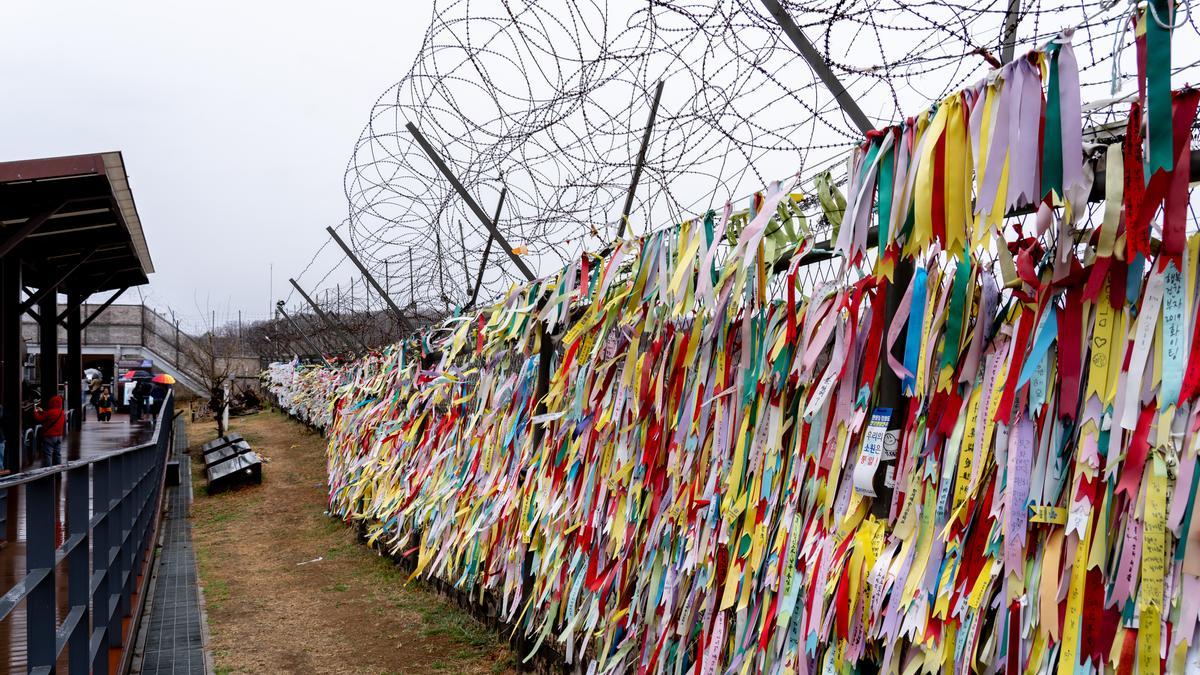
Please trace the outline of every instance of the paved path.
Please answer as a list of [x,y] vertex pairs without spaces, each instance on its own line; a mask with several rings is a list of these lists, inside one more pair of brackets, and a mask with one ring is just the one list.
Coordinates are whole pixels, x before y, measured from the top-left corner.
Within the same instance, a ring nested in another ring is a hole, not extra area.
[[186,431],[181,417],[177,420],[175,457],[180,461],[181,486],[167,488],[166,500],[169,506],[163,524],[163,545],[159,555],[151,599],[144,611],[132,672],[144,675],[174,674],[187,675],[204,675],[212,672],[205,660],[206,625],[200,601],[191,526],[188,516],[192,497],[189,457],[182,452],[187,448]]
[[[69,432],[66,437],[63,450],[64,460],[71,461],[99,456],[146,442],[153,436],[154,427],[153,423],[130,424],[127,415],[117,414],[110,422],[102,423],[90,418],[86,420],[81,430]],[[26,575],[25,547],[26,543],[24,485],[0,491],[0,594],[10,588]],[[24,672],[27,668],[26,603],[21,603],[6,620],[0,622],[0,672]],[[65,562],[56,572],[56,596],[60,621],[68,613],[66,578],[68,566]],[[59,485],[60,490],[56,518],[56,536],[61,545],[63,533],[68,527],[65,519],[67,490],[64,482]],[[27,469],[40,468],[41,458],[31,456]],[[66,649],[58,666],[66,666]]]

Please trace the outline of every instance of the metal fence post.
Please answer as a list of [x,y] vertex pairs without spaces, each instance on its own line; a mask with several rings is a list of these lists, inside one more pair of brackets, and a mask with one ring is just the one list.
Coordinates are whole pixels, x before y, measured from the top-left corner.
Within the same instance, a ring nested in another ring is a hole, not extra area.
[[92,485],[93,512],[99,517],[103,517],[105,522],[96,522],[92,530],[93,565],[97,575],[92,591],[93,630],[90,648],[95,650],[92,656],[92,670],[96,673],[107,673],[108,666],[107,647],[109,643],[107,636],[109,621],[112,611],[109,592],[111,570],[109,563],[111,519],[108,507],[110,503],[109,479],[111,459],[104,459],[93,464]]
[[[7,478],[0,482],[23,506],[25,513],[25,573],[0,595],[0,621],[20,634],[21,627],[12,623],[14,609],[24,607],[24,644],[29,673],[51,673],[64,655],[70,675],[107,674],[113,649],[129,649],[124,622],[132,617],[133,594],[146,583],[145,571],[154,553],[153,542],[161,507],[166,464],[173,440],[174,403],[170,396],[160,406],[154,440],[105,456]],[[57,590],[64,581],[65,598]]]
[[75,544],[68,557],[68,603],[72,614],[79,612],[77,622],[67,637],[68,641],[69,669],[72,675],[85,674],[90,671],[90,616],[89,604],[92,567],[89,563],[90,538],[91,526],[89,519],[90,466],[85,465],[69,470],[67,475],[68,501],[68,522],[69,540]]
[[119,456],[117,463],[119,472],[118,497],[119,503],[117,508],[119,516],[120,529],[119,570],[119,608],[116,614],[117,620],[118,647],[123,641],[123,627],[121,621],[126,617],[131,615],[131,605],[129,594],[132,582],[133,551],[132,524],[133,526],[132,498],[135,491],[132,476],[133,470],[131,452]]
[[56,476],[51,475],[24,485],[26,500],[26,571],[31,574],[36,573],[45,575],[36,581],[26,600],[27,622],[26,630],[28,667],[31,671],[36,668],[53,668],[56,652],[55,547]]
[[123,604],[120,600],[123,586],[122,571],[122,536],[123,520],[120,513],[119,504],[121,500],[122,466],[125,455],[118,455],[108,462],[108,511],[106,521],[109,538],[109,546],[106,559],[109,598],[108,605],[109,614],[105,618],[108,625],[108,638],[107,643],[109,647],[119,648],[123,639],[121,622],[124,610]]

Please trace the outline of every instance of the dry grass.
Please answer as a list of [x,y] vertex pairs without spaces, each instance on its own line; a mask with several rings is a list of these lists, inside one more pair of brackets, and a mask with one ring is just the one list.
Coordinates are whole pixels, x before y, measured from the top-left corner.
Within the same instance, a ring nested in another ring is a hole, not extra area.
[[[266,460],[263,484],[209,496],[203,491],[204,478],[197,462],[192,462],[196,497],[192,513],[196,551],[212,636],[212,646],[218,673],[495,673],[511,671],[515,659],[497,635],[458,608],[414,584],[406,585],[403,571],[356,541],[351,530],[325,516],[324,439],[276,412],[235,419],[233,425]],[[191,431],[194,449],[213,436],[207,424]]]

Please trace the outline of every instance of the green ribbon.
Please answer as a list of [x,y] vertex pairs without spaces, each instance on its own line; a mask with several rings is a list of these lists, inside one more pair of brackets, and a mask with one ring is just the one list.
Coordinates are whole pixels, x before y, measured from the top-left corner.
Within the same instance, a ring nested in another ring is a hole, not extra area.
[[878,248],[883,249],[888,241],[889,223],[892,207],[894,180],[894,167],[895,157],[894,146],[889,148],[883,157],[878,175]]
[[[862,163],[860,169],[860,174],[855,185],[860,185],[866,174],[874,163],[879,153],[881,141],[879,143],[871,143],[865,159]],[[878,171],[877,176],[878,179]]]
[[959,354],[959,345],[962,333],[964,309],[969,280],[971,275],[971,265],[969,256],[964,256],[957,264],[954,279],[941,362],[941,367],[954,366]]
[[1041,195],[1044,200],[1053,191],[1058,195],[1063,195],[1062,138],[1059,67],[1060,45],[1053,43],[1048,46],[1047,51],[1051,56],[1044,129],[1041,186]]
[[1158,21],[1170,22],[1172,17],[1170,0],[1150,0],[1147,8],[1146,25],[1147,53],[1147,116],[1149,147],[1147,179],[1160,170],[1170,171],[1174,163],[1173,157],[1171,75],[1171,32],[1169,26],[1165,28]]
[[832,226],[831,240],[836,240],[840,226],[844,216],[846,205],[846,199],[833,183],[832,174],[827,170],[817,175],[814,179],[817,189],[819,202],[826,218]]

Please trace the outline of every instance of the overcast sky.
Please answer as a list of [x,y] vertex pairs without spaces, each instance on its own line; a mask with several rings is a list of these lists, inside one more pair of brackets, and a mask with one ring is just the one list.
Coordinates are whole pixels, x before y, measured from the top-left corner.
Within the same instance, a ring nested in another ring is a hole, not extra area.
[[347,159],[376,97],[408,71],[429,20],[428,1],[360,0],[353,2],[280,1],[177,3],[145,0],[110,2],[54,1],[0,3],[0,161],[116,150],[122,151],[156,271],[142,291],[150,305],[175,308],[193,328],[213,309],[219,316],[261,318],[270,310],[268,265],[274,262],[276,299],[286,294],[287,277],[296,275],[327,236],[324,227],[341,222],[347,211],[342,182]]

